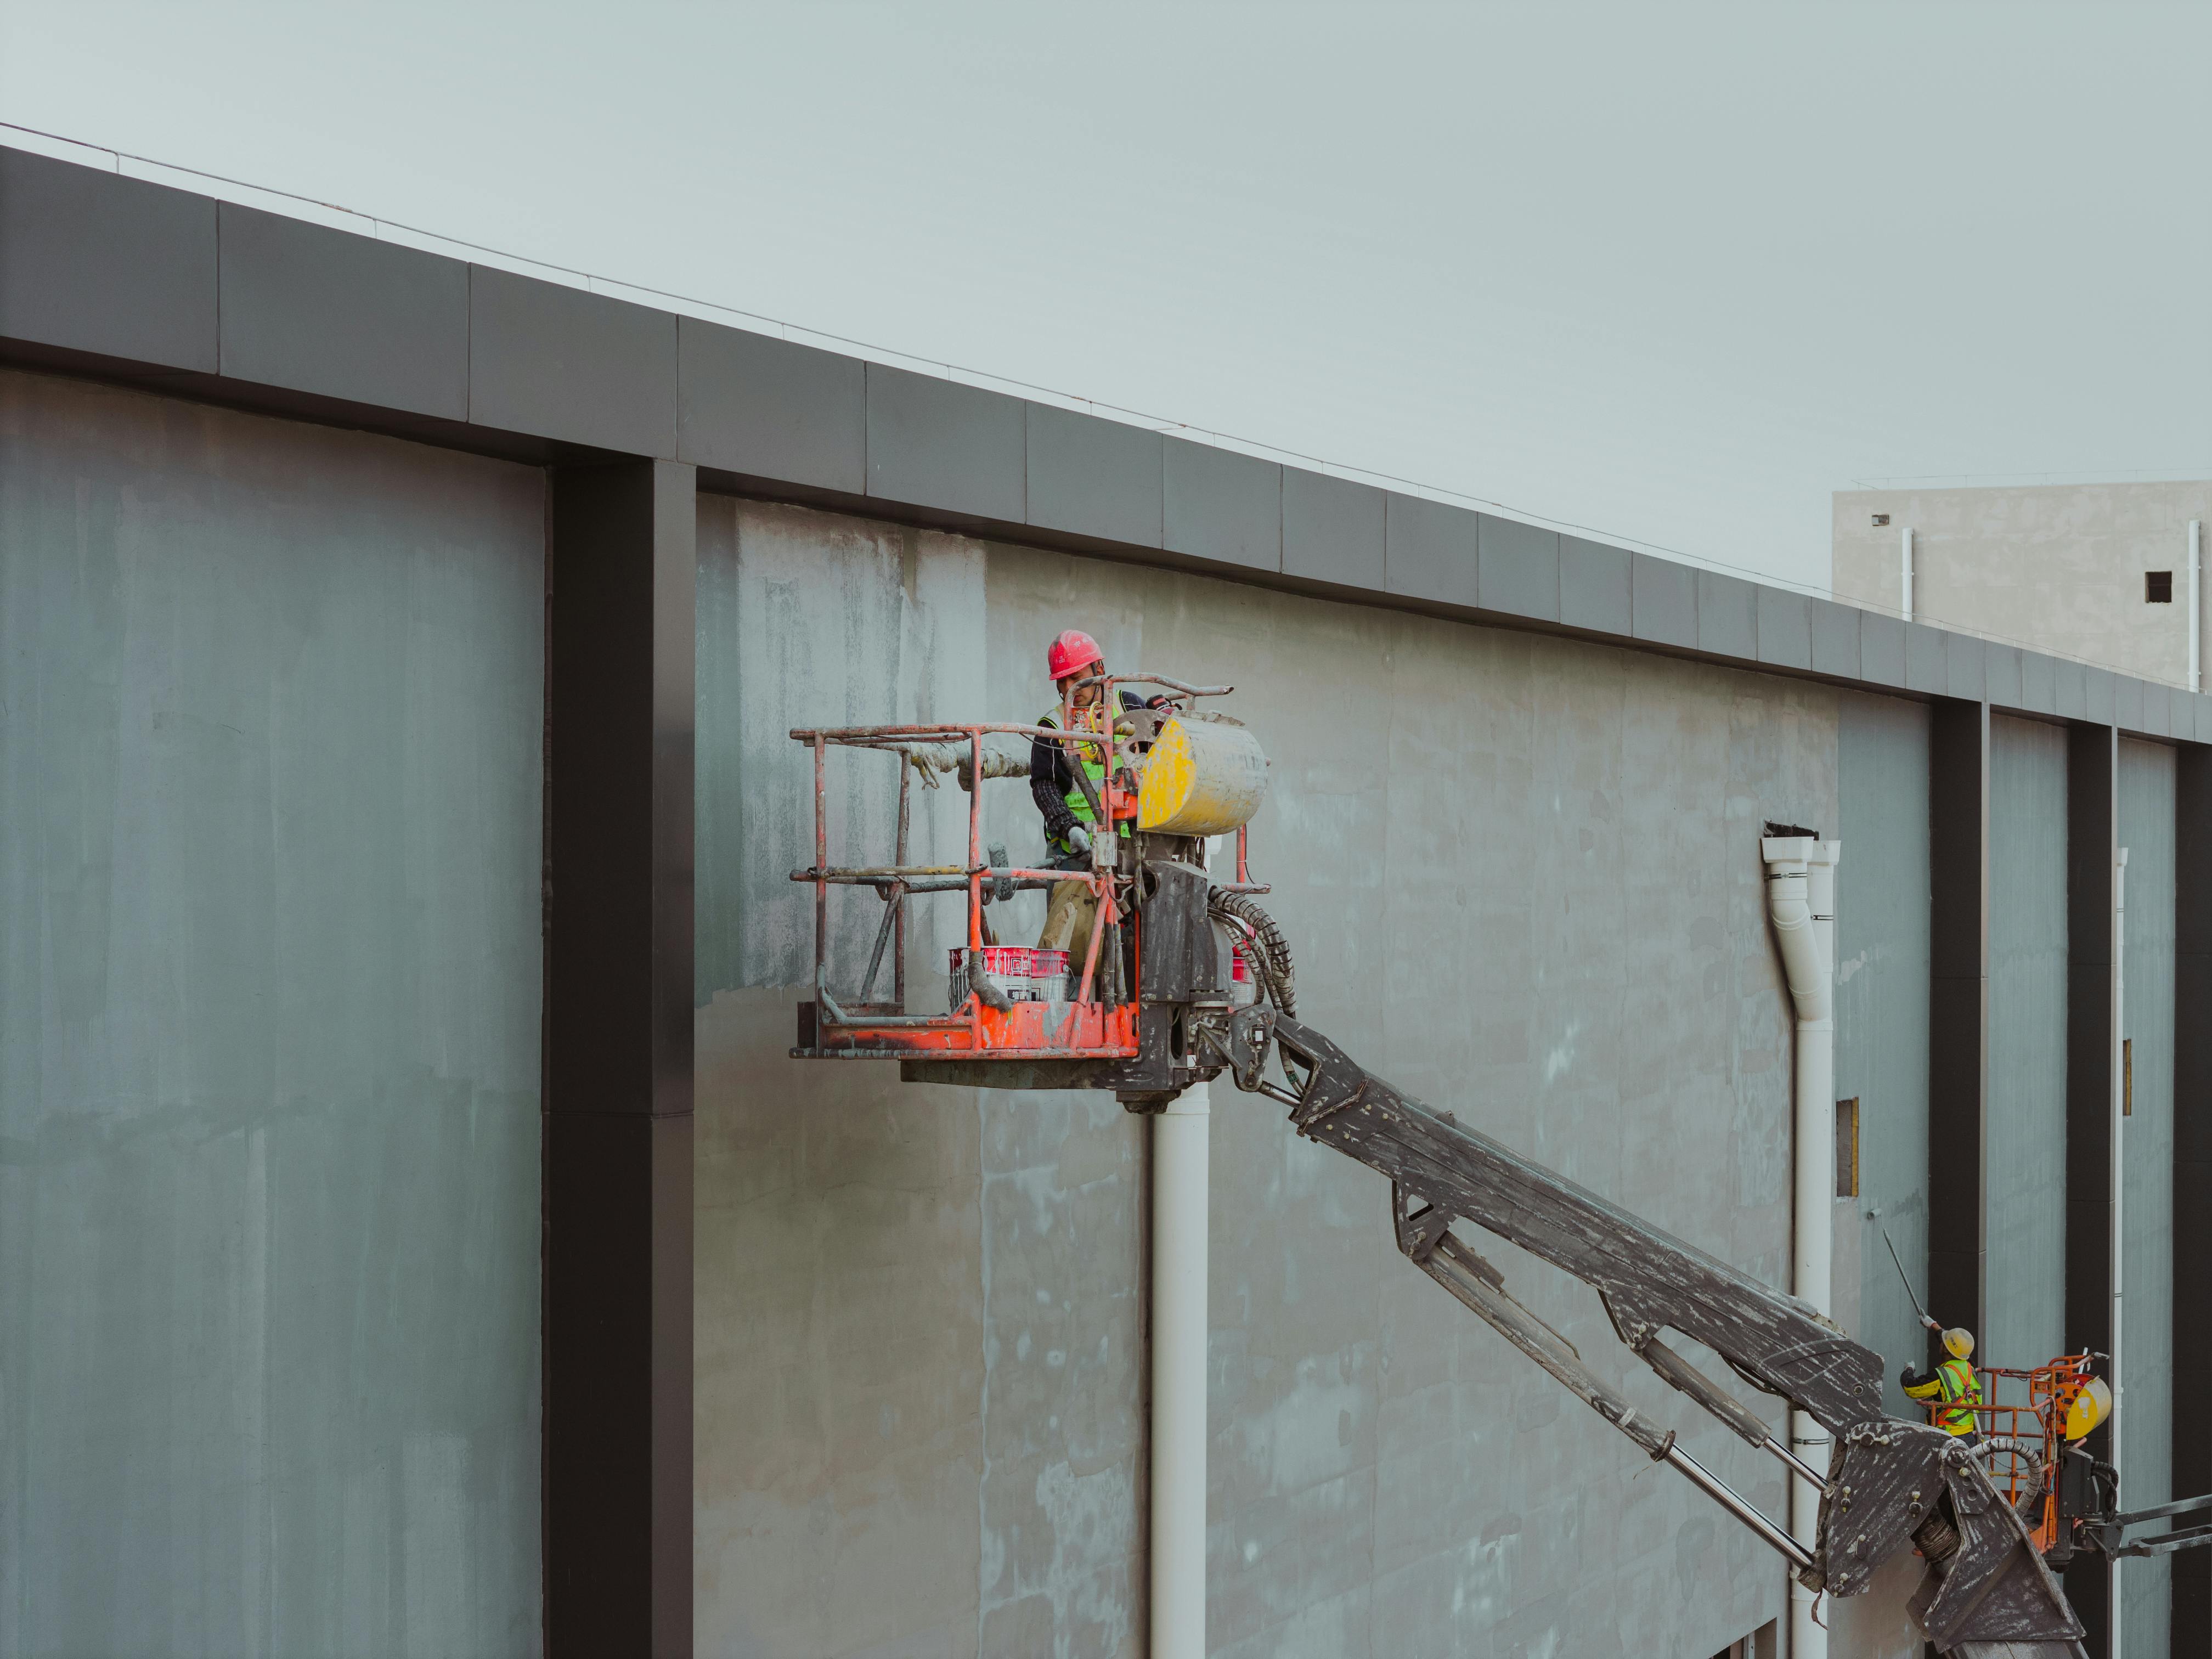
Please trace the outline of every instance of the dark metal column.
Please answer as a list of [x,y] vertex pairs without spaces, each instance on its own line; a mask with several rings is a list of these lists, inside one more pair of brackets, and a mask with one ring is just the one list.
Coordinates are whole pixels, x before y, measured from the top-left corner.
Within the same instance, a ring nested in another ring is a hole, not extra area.
[[[2065,1345],[2069,1351],[2108,1351],[2111,1340],[2111,1140],[2119,981],[2117,931],[2118,733],[2116,727],[2081,726],[2070,729],[2068,757],[2068,948]],[[2108,1567],[2100,1557],[2085,1553],[2065,1573],[2065,1588],[2087,1630],[2092,1656],[2108,1652],[2112,1615]],[[2094,1455],[2108,1457],[2109,1431],[2099,1430],[2087,1443]]]
[[1988,704],[1940,701],[1932,719],[1930,805],[1931,934],[1929,1133],[1929,1308],[1942,1322],[1982,1331],[1986,1305],[1989,831],[1990,726]]
[[[2202,860],[2212,852],[2212,748],[2184,744],[2177,763],[2175,1033],[2174,1076],[2172,1492],[2179,1498],[2212,1490],[2212,1426],[2204,1415],[2203,1381],[2212,1375],[2212,1323],[2204,1312],[2212,1301],[2212,875]],[[2212,1656],[2212,1559],[2199,1550],[2179,1552],[2172,1559],[2172,1653],[2194,1659]]]
[[544,1621],[550,1656],[690,1656],[692,1645],[692,915],[695,525],[695,470],[667,462],[637,461],[553,470],[549,561],[544,1188]]

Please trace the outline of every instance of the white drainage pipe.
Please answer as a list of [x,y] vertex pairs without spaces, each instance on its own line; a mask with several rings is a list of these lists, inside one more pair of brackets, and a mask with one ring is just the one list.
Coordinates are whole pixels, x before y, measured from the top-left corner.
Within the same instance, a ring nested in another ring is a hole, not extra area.
[[[1795,1011],[1796,1033],[1793,1090],[1793,1195],[1792,1292],[1825,1316],[1832,1312],[1832,1212],[1835,1185],[1833,1099],[1833,949],[1834,874],[1842,844],[1803,835],[1764,838],[1760,851],[1768,868],[1768,906]],[[1790,1659],[1826,1659],[1827,1632],[1814,1620],[1815,1595],[1792,1579]],[[1809,1415],[1792,1409],[1790,1432],[1791,1450],[1824,1476],[1830,1456],[1829,1438]],[[1821,1492],[1800,1478],[1790,1482],[1790,1531],[1808,1549],[1815,1543]]]
[[[2122,1413],[2124,1394],[2124,1269],[2125,1132],[2130,1083],[2125,1012],[2125,880],[2129,848],[2116,848],[2114,941],[2114,1013],[2112,1059],[2112,1095],[2110,1110],[2110,1231],[2107,1246],[2111,1265],[2109,1459],[2118,1478],[2124,1468]],[[2123,1561],[2115,1558],[2110,1565],[2108,1583],[2109,1640],[2106,1659],[2121,1659],[2126,1617],[2121,1583]]]
[[1908,623],[1914,618],[1914,530],[1905,526],[1900,534],[1901,617]]
[[1183,1090],[1152,1121],[1151,1273],[1152,1385],[1149,1624],[1151,1659],[1204,1659],[1206,1650],[1206,1552],[1207,1480],[1207,1279],[1210,1101],[1206,1083]]

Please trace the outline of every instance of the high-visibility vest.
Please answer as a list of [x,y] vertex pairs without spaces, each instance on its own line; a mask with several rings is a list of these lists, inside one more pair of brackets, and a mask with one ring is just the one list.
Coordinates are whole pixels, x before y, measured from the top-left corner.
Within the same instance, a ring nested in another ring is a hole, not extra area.
[[[1073,767],[1079,765],[1103,801],[1103,789],[1108,772],[1108,746],[1104,743],[1061,745]],[[1089,800],[1079,786],[1072,781],[1064,793],[1065,802],[1079,823],[1093,823],[1097,820]],[[1060,835],[1048,836],[1048,845],[1057,856],[1073,856],[1073,850]],[[1060,730],[1056,708],[1038,719],[1038,726]],[[1095,721],[1103,717],[1103,702],[1093,706],[1102,713],[1075,729],[1091,731],[1100,729]],[[1119,830],[1125,836],[1130,834],[1130,825],[1125,820]]]
[[1970,1360],[1952,1356],[1937,1367],[1936,1375],[1944,1404],[1934,1412],[1933,1425],[1954,1436],[1961,1436],[1978,1429],[1978,1418],[1972,1407],[1982,1402],[1982,1391]]

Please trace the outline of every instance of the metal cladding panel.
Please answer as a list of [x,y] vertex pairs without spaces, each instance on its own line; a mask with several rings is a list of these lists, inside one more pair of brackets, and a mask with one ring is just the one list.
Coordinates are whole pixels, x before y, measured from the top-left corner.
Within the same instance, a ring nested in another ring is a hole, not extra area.
[[1914,623],[1905,624],[1905,685],[1910,690],[1933,695],[1948,695],[1948,677],[1944,631],[1923,624]]
[[1027,522],[1033,526],[1149,547],[1163,545],[1163,438],[1156,432],[1032,403],[1027,406],[1026,489]]
[[1861,678],[1861,612],[1857,608],[1815,597],[1808,600],[1811,632],[1811,666],[1815,672],[1853,679]]
[[227,377],[436,417],[465,421],[469,409],[470,270],[461,261],[226,202],[219,204],[220,372]]
[[470,421],[474,424],[647,457],[672,458],[675,450],[677,320],[672,314],[480,264],[471,267]]
[[1813,662],[1811,601],[1808,597],[1762,586],[1757,589],[1757,653],[1759,662],[1784,667],[1811,669]]
[[1570,536],[1561,536],[1559,546],[1559,621],[1565,625],[1626,637],[1632,632],[1632,556],[1629,550]]
[[2089,719],[2086,665],[2066,659],[2053,659],[2054,710],[2060,718],[2084,720]]
[[2113,701],[2112,719],[2125,731],[2139,732],[2144,730],[2144,687],[2142,682],[2130,676],[2115,674],[2112,678]]
[[1900,619],[1868,610],[1859,612],[1861,672],[1864,678],[1875,684],[1904,689],[1907,682],[1907,625]]
[[1697,571],[1698,610],[1697,647],[1701,651],[1750,660],[1757,658],[1757,586],[1753,583],[1712,571]]
[[2195,738],[2197,742],[2212,744],[2212,696],[2195,693],[2189,700],[2193,710]]
[[1698,644],[1698,609],[1697,572],[1693,568],[1640,553],[1632,555],[1632,635],[1637,640],[1693,649]]
[[19,150],[0,149],[0,337],[132,360],[156,367],[211,373],[218,368],[217,210],[213,199]]
[[1380,591],[1385,588],[1385,495],[1372,486],[1286,466],[1283,474],[1283,574]]
[[1282,470],[1281,465],[1243,453],[1177,439],[1165,439],[1164,458],[1163,546],[1169,550],[1199,558],[1273,572],[1281,568]]
[[1391,491],[1388,495],[1386,512],[1386,571],[1388,592],[1410,597],[1472,607],[1479,604],[1478,562],[1478,514],[1455,507]]
[[2113,674],[2109,671],[2091,665],[2084,665],[2084,683],[2087,720],[2100,725],[2116,724],[2116,695]]
[[866,365],[867,494],[933,509],[1015,523],[1025,521],[1026,404],[1019,400],[959,383],[871,363]]
[[2147,735],[2162,737],[2172,735],[2172,698],[2175,695],[2169,687],[2159,683],[2142,682],[2142,729]]
[[1984,695],[1985,681],[1983,642],[1978,636],[1953,633],[1945,640],[1945,673],[1947,694],[1953,697],[1970,701],[1980,701]]
[[1558,532],[1488,514],[1478,514],[1478,604],[1486,610],[1546,621],[1559,621],[1560,607],[1559,537]]
[[858,495],[866,487],[866,366],[859,360],[686,316],[678,319],[678,444],[679,459],[690,464]]
[[2051,714],[2057,714],[2057,665],[2055,659],[2039,652],[2021,650],[2018,653],[2020,684],[2020,708],[2032,712]]
[[2013,708],[2022,708],[2021,653],[2019,647],[1992,641],[1983,642],[1984,688],[1988,700],[1996,706]]

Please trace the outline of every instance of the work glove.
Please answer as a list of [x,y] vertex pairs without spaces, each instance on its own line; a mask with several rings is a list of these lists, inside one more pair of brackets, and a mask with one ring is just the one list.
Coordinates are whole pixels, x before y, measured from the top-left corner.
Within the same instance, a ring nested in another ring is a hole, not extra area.
[[1070,826],[1064,838],[1073,852],[1088,854],[1091,850],[1092,843],[1089,830],[1079,823]]

